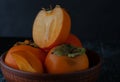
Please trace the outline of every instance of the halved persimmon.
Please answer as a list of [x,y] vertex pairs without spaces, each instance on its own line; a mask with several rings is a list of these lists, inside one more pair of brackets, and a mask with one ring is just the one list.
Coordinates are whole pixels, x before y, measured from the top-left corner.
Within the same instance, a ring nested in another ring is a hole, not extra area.
[[51,10],[46,10],[44,9],[39,12],[35,19],[33,26],[33,39],[36,44],[41,48],[49,48],[56,45],[63,43],[64,43],[68,36],[70,32],[71,26],[71,20],[69,14],[65,11],[67,10],[65,10],[58,5],[53,9]]
[[64,44],[62,45],[57,46],[50,50],[50,51],[46,57],[45,62],[45,66],[48,73],[53,74],[59,74],[68,73],[75,72],[87,69],[89,66],[89,61],[87,56],[85,52],[85,49],[83,48],[75,47],[71,45]]

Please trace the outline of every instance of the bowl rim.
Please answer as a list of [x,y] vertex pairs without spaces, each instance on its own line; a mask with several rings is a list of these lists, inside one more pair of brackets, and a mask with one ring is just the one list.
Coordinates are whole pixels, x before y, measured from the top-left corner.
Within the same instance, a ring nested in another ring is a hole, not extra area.
[[[90,72],[95,69],[101,66],[102,64],[102,57],[95,52],[95,51],[88,49],[86,50],[91,51],[95,53],[96,55],[97,57],[98,55],[99,61],[96,65],[89,68],[85,70],[75,72],[69,73],[60,74],[56,74],[42,73],[44,74],[36,73],[28,72],[20,70],[15,69],[6,65],[4,61],[4,59],[6,55],[7,51],[2,54],[0,58],[0,67],[1,68],[1,66],[3,66],[9,70],[10,70],[17,73],[28,75],[39,76],[44,76],[42,77],[47,76],[62,76],[73,75],[77,75],[81,73],[82,74],[84,74],[86,72]],[[0,69],[0,70],[1,70],[1,69]]]

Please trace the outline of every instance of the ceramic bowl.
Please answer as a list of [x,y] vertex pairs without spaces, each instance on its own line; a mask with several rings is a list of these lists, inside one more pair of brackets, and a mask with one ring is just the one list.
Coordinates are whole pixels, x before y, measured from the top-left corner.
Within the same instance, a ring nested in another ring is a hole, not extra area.
[[8,81],[6,82],[96,82],[96,81],[98,78],[100,74],[102,61],[100,55],[95,52],[91,50],[87,50],[86,53],[89,59],[89,63],[90,63],[89,69],[82,71],[70,73],[64,74],[41,74],[26,72],[19,70],[14,69],[8,66],[4,63],[4,58],[5,60],[6,53],[3,53],[1,56],[0,62],[1,68],[1,70],[5,79]]

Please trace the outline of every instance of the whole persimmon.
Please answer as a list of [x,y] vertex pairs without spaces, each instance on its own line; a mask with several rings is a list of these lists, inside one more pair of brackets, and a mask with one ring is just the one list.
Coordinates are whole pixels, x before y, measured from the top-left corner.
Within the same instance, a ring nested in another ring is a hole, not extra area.
[[19,51],[24,52],[28,54],[30,53],[35,55],[35,56],[39,58],[39,59],[42,63],[42,65],[44,61],[46,56],[45,52],[39,48],[34,47],[29,45],[24,45],[24,42],[20,42],[22,43],[19,45],[14,46],[9,49],[7,53],[5,58],[5,62],[7,65],[16,69],[18,69],[18,66],[12,56],[13,53]]
[[[78,47],[82,48],[83,47],[82,44],[81,40],[74,34],[70,33],[67,39],[64,43],[64,44],[68,44]],[[51,48],[46,48],[48,49],[44,49],[44,50],[47,54]],[[52,48],[55,47],[54,45]]]
[[67,44],[63,44],[58,46],[57,46],[51,49],[47,56],[46,57],[45,62],[45,66],[48,73],[53,74],[57,74],[70,73],[79,71],[84,70],[89,68],[89,61],[87,56],[85,52],[85,48],[74,47],[74,46]]
[[71,25],[71,19],[67,11],[63,8],[58,5],[56,5],[56,7],[50,10],[46,10],[44,9],[40,10],[40,11],[36,17],[34,21],[32,35],[33,33],[33,39],[36,44],[41,48],[52,48],[52,47],[65,42],[70,33]]
[[71,33],[71,35],[70,33],[66,41],[65,42],[66,44],[70,44],[77,47],[82,47],[82,43],[80,39],[74,34]]

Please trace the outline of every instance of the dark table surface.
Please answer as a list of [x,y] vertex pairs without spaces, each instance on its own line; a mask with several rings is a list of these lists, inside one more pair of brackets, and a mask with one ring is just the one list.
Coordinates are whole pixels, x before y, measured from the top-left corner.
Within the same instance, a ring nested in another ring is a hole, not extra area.
[[[97,52],[103,59],[102,69],[99,77],[97,82],[120,82],[120,63],[119,65],[120,61],[120,41],[118,40],[110,40],[102,41],[98,40],[90,41],[83,40],[82,42],[84,47],[87,48],[88,48]],[[24,41],[26,39],[31,39],[29,38],[23,38],[7,37],[0,37],[0,54],[1,54],[8,50],[15,42],[20,41]],[[5,82],[5,80],[3,76],[1,70],[0,72],[0,82]]]

